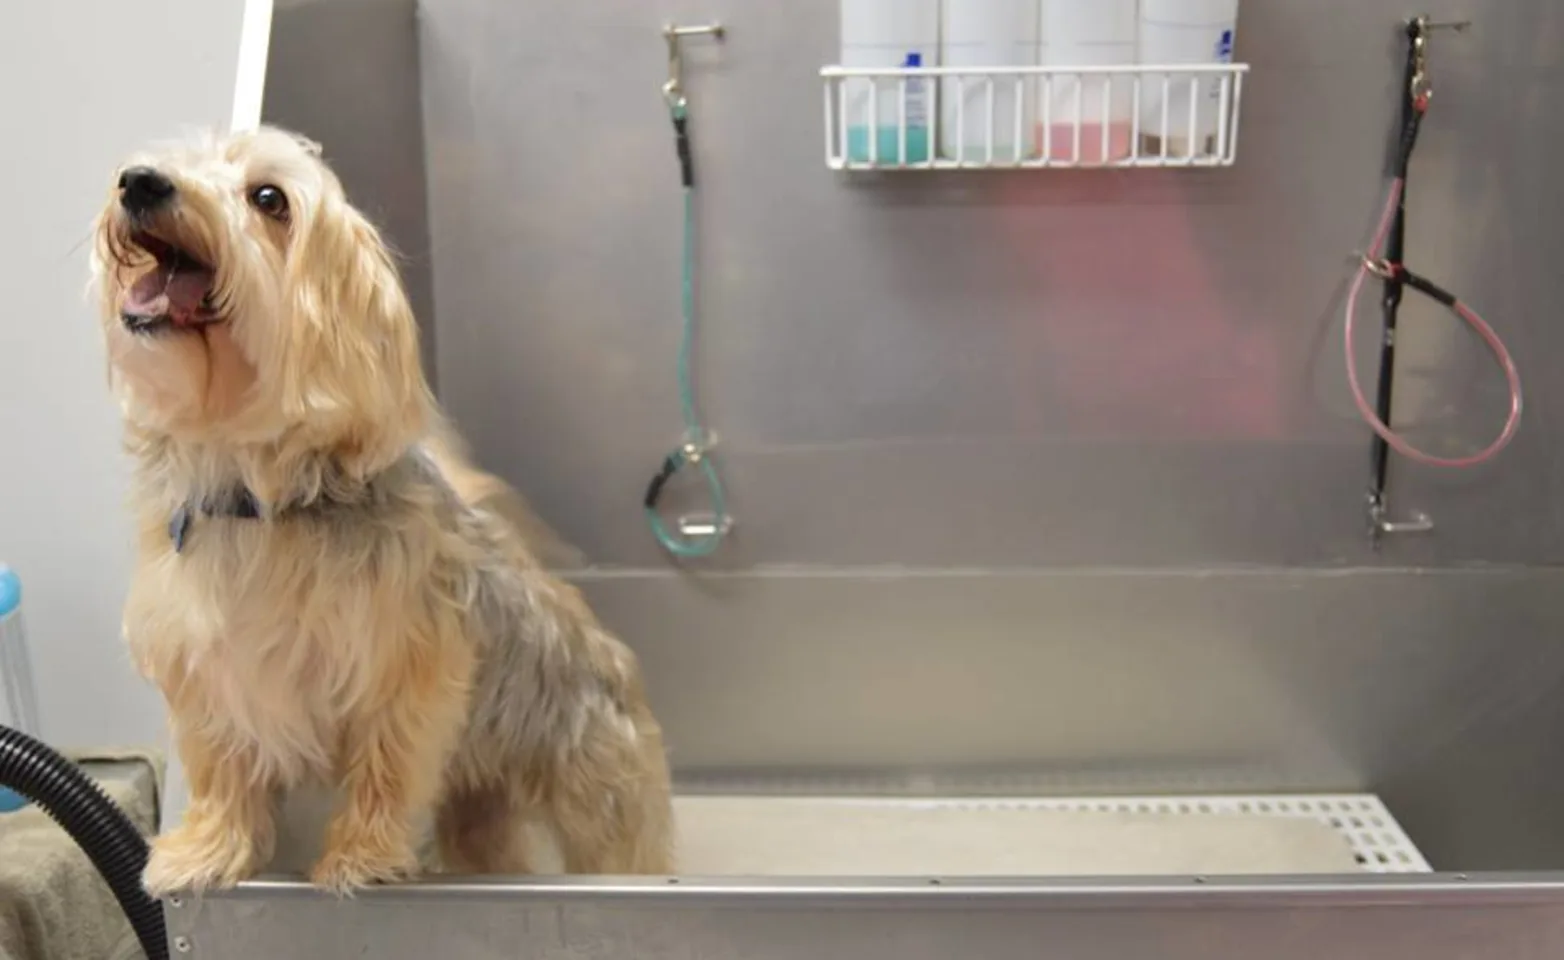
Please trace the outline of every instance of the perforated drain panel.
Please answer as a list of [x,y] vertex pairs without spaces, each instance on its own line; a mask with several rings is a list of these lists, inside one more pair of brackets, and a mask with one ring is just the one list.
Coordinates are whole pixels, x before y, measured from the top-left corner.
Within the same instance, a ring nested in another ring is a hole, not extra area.
[[1236,815],[1312,820],[1333,829],[1343,837],[1364,871],[1377,874],[1426,873],[1433,870],[1381,800],[1373,794],[1346,794],[1338,795],[1252,795],[1096,797],[1086,798],[895,798],[845,797],[829,798],[826,802],[884,808],[897,807],[931,810],[989,810],[1120,813],[1203,816]]

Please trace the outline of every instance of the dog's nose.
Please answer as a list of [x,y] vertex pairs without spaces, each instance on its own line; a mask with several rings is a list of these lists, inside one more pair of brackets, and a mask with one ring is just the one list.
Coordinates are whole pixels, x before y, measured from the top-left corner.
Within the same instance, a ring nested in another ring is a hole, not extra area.
[[127,211],[138,214],[150,212],[167,203],[175,194],[175,186],[169,178],[150,167],[138,166],[124,170],[119,178],[120,202]]

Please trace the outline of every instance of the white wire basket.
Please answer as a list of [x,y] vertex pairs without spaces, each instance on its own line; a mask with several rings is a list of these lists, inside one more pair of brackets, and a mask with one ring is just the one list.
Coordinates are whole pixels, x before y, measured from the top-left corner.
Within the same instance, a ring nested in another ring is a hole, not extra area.
[[1238,126],[1246,64],[968,68],[950,67],[853,68],[834,66],[823,68],[826,164],[834,170],[949,170],[1095,168],[1206,168],[1231,166],[1236,160]]

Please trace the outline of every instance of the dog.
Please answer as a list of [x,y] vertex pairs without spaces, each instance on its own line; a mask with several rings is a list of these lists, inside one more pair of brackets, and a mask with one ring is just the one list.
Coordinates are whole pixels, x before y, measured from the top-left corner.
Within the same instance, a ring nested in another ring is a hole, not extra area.
[[548,573],[506,502],[508,487],[473,464],[422,372],[416,324],[393,257],[374,226],[349,201],[316,142],[278,127],[156,145],[118,169],[94,229],[92,265],[115,395],[133,465],[136,558],[122,623],[133,662],[167,700],[174,743],[187,775],[191,798],[182,825],[155,839],[142,883],[153,894],[228,888],[265,869],[274,851],[278,795],[302,785],[325,783],[339,796],[309,880],[339,894],[416,875],[429,832],[439,871],[469,874],[535,872],[527,824],[551,827],[566,873],[665,874],[673,870],[669,773],[660,728],[648,704],[636,656],[600,624],[576,589]]

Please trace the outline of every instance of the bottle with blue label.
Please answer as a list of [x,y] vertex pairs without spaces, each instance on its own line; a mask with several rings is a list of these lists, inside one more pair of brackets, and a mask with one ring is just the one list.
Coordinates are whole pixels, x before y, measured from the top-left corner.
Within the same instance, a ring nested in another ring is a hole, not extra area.
[[[946,78],[942,83],[940,97],[940,144],[942,156],[983,162],[992,148],[994,160],[1005,162],[1025,159],[1031,153],[1029,132],[1035,83],[1006,76],[992,80],[992,124],[989,115],[989,83],[980,77]],[[945,0],[941,36],[941,64],[949,68],[1004,68],[1036,66],[1039,58],[1039,6],[1036,0]],[[1023,129],[1018,131],[1014,118],[1020,113]]]
[[[0,724],[32,736],[37,736],[38,725],[32,675],[22,623],[21,606],[21,581],[8,566],[0,564]],[[0,814],[26,806],[25,799],[0,785]]]
[[[932,80],[917,75],[906,79],[905,152],[902,148],[901,84],[895,79],[850,78],[844,81],[844,104],[847,133],[847,154],[851,161],[861,163],[874,159],[883,164],[922,163],[930,158],[930,100],[932,96]],[[940,0],[841,0],[841,66],[874,69],[936,66],[939,62]]]
[[[1138,36],[1140,62],[1147,65],[1232,64],[1238,14],[1239,0],[1141,0]],[[1191,102],[1192,84],[1188,79],[1175,78],[1167,100],[1169,154],[1182,157],[1192,150],[1197,156],[1212,150],[1211,138],[1215,135],[1220,118],[1222,80],[1215,76],[1202,79],[1193,85],[1199,99]],[[1148,75],[1142,98],[1142,130],[1154,133],[1161,130],[1163,107],[1161,77]],[[1195,142],[1189,140],[1189,118],[1192,105],[1196,113]]]

